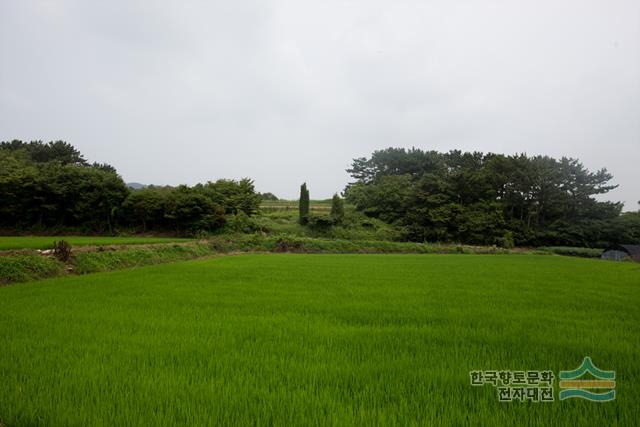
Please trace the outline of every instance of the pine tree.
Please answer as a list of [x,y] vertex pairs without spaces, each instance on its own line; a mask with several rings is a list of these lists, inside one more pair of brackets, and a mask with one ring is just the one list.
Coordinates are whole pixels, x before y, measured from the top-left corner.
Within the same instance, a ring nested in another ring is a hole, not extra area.
[[310,205],[309,192],[307,188],[306,183],[302,183],[300,190],[299,209],[299,217],[300,215],[299,221],[301,225],[307,224],[308,220]]

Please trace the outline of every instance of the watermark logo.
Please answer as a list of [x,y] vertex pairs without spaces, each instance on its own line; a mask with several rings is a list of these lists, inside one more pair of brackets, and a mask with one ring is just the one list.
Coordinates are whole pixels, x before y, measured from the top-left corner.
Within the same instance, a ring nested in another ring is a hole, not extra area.
[[523,401],[542,402],[554,402],[553,386],[554,374],[552,371],[511,371],[507,370],[497,371],[490,370],[488,371],[470,371],[471,386],[482,386],[486,384],[492,385],[497,389],[498,399],[501,402]]
[[[604,371],[596,367],[593,363],[590,357],[585,357],[582,363],[577,369],[570,371],[560,371],[559,376],[560,379],[559,386],[561,390],[559,394],[559,399],[563,400],[571,398],[581,398],[592,401],[599,402],[603,402],[610,401],[615,399],[615,371]],[[581,378],[588,374],[594,379],[586,378]],[[602,392],[596,392],[592,390],[597,390]]]
[[[472,387],[488,385],[495,387],[499,402],[525,401],[538,402],[554,402],[554,395],[555,375],[551,370],[535,371],[485,370],[487,371],[476,370],[469,372]],[[607,402],[615,399],[615,371],[603,371],[595,366],[590,357],[585,357],[581,365],[576,370],[559,372],[559,401],[574,398],[581,398],[596,402]]]

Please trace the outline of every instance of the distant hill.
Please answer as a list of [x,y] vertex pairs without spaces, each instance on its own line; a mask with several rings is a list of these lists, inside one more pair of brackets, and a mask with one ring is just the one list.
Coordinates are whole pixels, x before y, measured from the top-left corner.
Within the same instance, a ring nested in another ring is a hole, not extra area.
[[147,185],[135,182],[130,182],[132,183],[126,183],[126,186],[132,189],[142,189],[146,187],[147,187]]

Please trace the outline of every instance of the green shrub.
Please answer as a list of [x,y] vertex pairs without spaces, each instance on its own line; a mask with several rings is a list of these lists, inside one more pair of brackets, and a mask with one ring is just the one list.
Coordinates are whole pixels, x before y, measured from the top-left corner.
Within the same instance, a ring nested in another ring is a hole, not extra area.
[[514,240],[513,233],[510,231],[506,231],[503,236],[497,239],[496,240],[497,245],[503,248],[510,249],[514,248],[515,245]]
[[264,231],[263,221],[262,223],[258,218],[260,217],[251,217],[242,211],[239,211],[237,214],[227,215],[226,220],[226,225],[225,227],[226,231],[230,231],[232,233],[253,233],[259,231]]
[[330,215],[335,224],[341,223],[344,218],[345,213],[344,208],[344,201],[337,195],[339,194],[334,194],[332,200]]
[[319,231],[327,231],[336,224],[335,220],[332,216],[322,215],[314,215],[312,214],[307,216],[307,224],[312,230]]

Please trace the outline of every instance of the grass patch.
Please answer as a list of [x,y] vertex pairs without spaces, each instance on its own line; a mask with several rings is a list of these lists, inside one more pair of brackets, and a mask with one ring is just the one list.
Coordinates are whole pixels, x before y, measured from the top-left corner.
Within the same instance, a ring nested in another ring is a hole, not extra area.
[[541,247],[537,249],[540,250],[549,252],[560,255],[569,256],[573,256],[587,258],[600,258],[603,252],[603,249],[592,248],[572,247],[564,247],[560,246],[558,247]]
[[354,240],[304,237],[293,235],[277,235],[273,236],[256,234],[250,235],[241,234],[211,237],[209,245],[217,252],[255,251],[270,252],[319,253],[386,253],[427,254],[450,254],[511,253],[508,250],[496,247],[488,247],[448,244],[432,244],[405,242],[399,242],[375,240]]
[[66,266],[52,257],[47,257],[26,251],[17,251],[8,255],[0,256],[0,284],[7,284],[41,279],[58,276],[66,272],[65,268],[68,267],[69,273],[84,274],[110,271],[142,266],[182,261],[214,255],[216,250],[209,244],[194,243],[187,245],[155,245],[147,247],[137,247],[114,250],[99,247],[97,250],[72,253],[71,258]]
[[[87,276],[68,277],[0,289],[0,349],[0,413],[6,425],[97,425],[107,420],[114,425],[466,425],[635,425],[640,417],[639,393],[640,291],[638,266],[571,258],[535,256],[294,255],[266,254],[210,259]],[[470,369],[558,370],[575,369],[586,354],[602,369],[617,370],[617,400],[603,404],[572,400],[548,404],[498,403],[495,388],[469,386]]]
[[160,243],[167,243],[181,241],[188,241],[191,239],[177,238],[153,237],[121,237],[99,236],[0,236],[0,250],[31,249],[52,249],[54,241],[65,240],[73,246],[87,246],[124,245],[149,244]]
[[41,279],[56,276],[64,273],[64,265],[53,258],[43,257],[36,254],[15,254],[8,256],[0,256],[0,284],[7,284],[15,282],[23,282]]
[[107,251],[100,251],[79,253],[74,256],[73,261],[74,271],[80,274],[84,274],[98,272],[110,271],[139,266],[181,261],[212,255],[214,253],[212,249],[209,245],[196,243],[191,245],[167,245],[145,248],[130,248],[125,250]]

